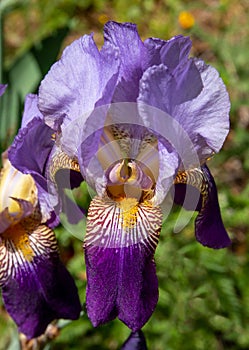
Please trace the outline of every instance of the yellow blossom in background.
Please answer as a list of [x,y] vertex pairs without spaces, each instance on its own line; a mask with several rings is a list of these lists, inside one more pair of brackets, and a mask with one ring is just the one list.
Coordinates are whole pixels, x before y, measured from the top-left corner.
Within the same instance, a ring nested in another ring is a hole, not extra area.
[[195,23],[195,19],[193,15],[190,12],[186,11],[181,11],[178,17],[178,21],[180,25],[183,29],[188,29],[192,28]]
[[108,15],[104,13],[103,13],[98,16],[98,20],[100,24],[104,25],[109,19]]

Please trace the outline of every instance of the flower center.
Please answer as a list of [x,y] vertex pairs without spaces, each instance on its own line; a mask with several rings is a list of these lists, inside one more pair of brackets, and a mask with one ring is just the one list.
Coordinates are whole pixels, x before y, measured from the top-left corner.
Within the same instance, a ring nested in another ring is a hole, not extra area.
[[11,242],[14,244],[16,250],[18,250],[22,252],[23,256],[26,260],[30,262],[32,259],[34,255],[34,253],[30,245],[29,241],[29,237],[24,227],[19,223],[18,224],[11,226],[6,230],[4,232],[1,236],[3,240]]
[[124,198],[123,200],[118,203],[118,207],[119,207],[121,211],[120,216],[122,223],[123,228],[126,229],[133,228],[135,225],[137,221],[138,206],[138,202],[136,198]]
[[148,199],[153,196],[153,190],[155,183],[150,176],[146,174],[142,168],[137,162],[133,160],[124,159],[120,161],[113,166],[107,172],[108,183],[107,188],[107,195],[112,199],[117,202],[123,202],[125,198],[127,205],[136,202],[136,204],[144,202],[145,198]]

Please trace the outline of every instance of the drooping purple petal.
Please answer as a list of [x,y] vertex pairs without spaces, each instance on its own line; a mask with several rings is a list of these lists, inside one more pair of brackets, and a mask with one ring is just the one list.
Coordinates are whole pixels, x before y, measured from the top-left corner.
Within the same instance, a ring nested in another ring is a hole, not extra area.
[[39,94],[39,108],[45,117],[46,123],[57,130],[59,126],[62,122],[67,123],[78,118],[86,119],[100,100],[102,105],[110,102],[118,73],[119,61],[117,49],[113,45],[107,44],[99,51],[93,39],[92,35],[86,35],[75,41],[65,49],[61,58],[58,62],[54,64],[40,85]]
[[148,320],[153,312],[158,300],[158,284],[155,267],[152,255],[147,255],[143,245],[135,245],[130,247],[118,248],[112,248],[94,247],[89,249],[85,248],[85,257],[87,269],[87,289],[86,302],[88,315],[94,326],[105,323],[117,317],[127,325],[131,330],[136,331],[142,327]]
[[224,227],[221,216],[216,186],[213,178],[207,166],[205,164],[202,169],[205,179],[207,182],[207,198],[198,215],[195,222],[195,230],[196,238],[202,245],[217,249],[226,247],[230,245],[231,243],[230,239]]
[[[151,315],[156,305],[158,297],[158,284],[153,257],[161,227],[161,210],[157,208],[141,204],[137,207],[131,207],[122,211],[122,205],[116,204],[112,200],[96,198],[92,202],[88,213],[87,230],[84,244],[87,273],[87,288],[86,303],[88,314],[94,326],[110,321],[117,316],[133,331],[139,330],[147,321]],[[135,220],[134,210],[137,215]]]
[[195,221],[195,230],[196,238],[202,245],[217,249],[227,247],[231,242],[229,237],[224,227],[221,216],[218,199],[216,186],[213,178],[207,166],[205,164],[200,168],[187,171],[177,175],[175,182],[174,202],[179,205],[183,206],[186,210],[198,211],[199,213]]
[[[61,318],[78,319],[81,307],[74,281],[60,261],[58,256],[56,241],[53,232],[44,226],[39,226],[36,230],[29,235],[29,246],[22,246],[21,252],[15,248],[15,244],[22,244],[14,240],[12,244],[8,243],[10,238],[6,238],[1,247],[1,262],[3,267],[0,273],[2,289],[2,294],[5,306],[8,312],[16,323],[20,332],[24,333],[29,338],[37,337],[42,334],[45,330],[48,324],[55,319]],[[7,266],[6,273],[2,270]]]
[[140,330],[136,332],[132,332],[129,337],[122,346],[121,349],[122,350],[147,350],[146,340],[142,330]]

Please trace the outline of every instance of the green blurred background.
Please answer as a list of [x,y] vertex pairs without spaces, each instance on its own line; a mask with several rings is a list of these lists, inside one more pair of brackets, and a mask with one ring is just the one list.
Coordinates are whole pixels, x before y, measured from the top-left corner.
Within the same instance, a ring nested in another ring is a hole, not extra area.
[[[40,81],[51,65],[60,55],[62,48],[85,33],[94,32],[96,41],[100,46],[103,42],[102,32],[103,24],[108,20],[137,22],[140,35],[144,39],[151,36],[167,39],[176,34],[190,35],[193,42],[192,54],[203,59],[217,68],[226,84],[232,101],[231,118],[231,130],[222,151],[208,163],[216,180],[223,219],[233,243],[229,249],[217,251],[203,247],[194,240],[194,219],[178,234],[174,233],[175,223],[179,215],[179,208],[174,208],[164,224],[159,245],[155,254],[160,288],[160,299],[154,314],[144,328],[149,350],[164,350],[249,349],[249,238],[247,234],[249,230],[249,186],[248,182],[249,154],[249,0],[208,0],[194,1],[172,0],[118,1],[88,0],[26,0],[20,1],[0,0],[1,29],[1,62],[0,82],[9,84],[8,90],[1,100],[0,139],[0,151],[6,149],[11,142],[20,124],[24,98],[27,92],[36,92]],[[64,327],[59,335],[46,349],[114,350],[119,348],[129,334],[129,330],[120,322],[116,320],[104,326],[94,329],[85,315],[80,319]],[[86,283],[85,270],[81,242],[60,226],[56,231],[61,249],[62,258],[75,278],[83,303]],[[0,304],[0,350],[7,349],[18,350],[15,326]],[[182,20],[183,11],[187,11],[187,16],[187,23]]]

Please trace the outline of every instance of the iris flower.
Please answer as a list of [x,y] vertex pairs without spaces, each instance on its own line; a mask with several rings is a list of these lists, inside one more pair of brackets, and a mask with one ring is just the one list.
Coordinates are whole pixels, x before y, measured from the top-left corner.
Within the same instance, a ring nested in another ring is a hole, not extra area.
[[[134,24],[109,22],[104,27],[104,45],[99,51],[91,35],[85,35],[66,48],[60,60],[54,64],[41,84],[38,96],[38,107],[46,123],[55,133],[60,150],[70,158],[77,161],[83,178],[96,192],[88,211],[86,234],[84,240],[84,249],[87,273],[86,307],[93,325],[97,326],[118,317],[136,334],[148,320],[156,306],[158,298],[158,285],[154,257],[163,219],[161,205],[168,194],[173,190],[174,201],[188,209],[198,211],[195,227],[196,238],[203,245],[214,248],[221,248],[231,244],[222,222],[215,183],[205,162],[221,149],[229,129],[229,115],[230,103],[226,89],[216,70],[199,59],[189,58],[191,43],[189,37],[177,36],[167,41],[151,38],[142,41]],[[48,167],[53,167],[56,160],[56,153]]]
[[[50,322],[58,318],[74,319],[78,318],[81,310],[81,306],[74,281],[60,260],[55,236],[48,224],[55,225],[55,215],[51,212],[51,208],[43,203],[44,194],[41,190],[41,202],[39,201],[38,188],[42,183],[42,176],[35,181],[31,175],[20,172],[8,160],[7,151],[3,156],[3,167],[0,178],[0,285],[3,299],[6,309],[17,325],[19,330],[29,338],[37,337],[43,333]],[[38,116],[29,127],[31,132],[36,121],[40,133],[46,140],[51,139],[51,134],[48,126],[42,124],[41,120]],[[28,99],[24,116],[21,134],[25,134],[25,125],[32,105]],[[40,160],[45,159],[47,155],[48,144],[44,143]],[[37,161],[36,165],[42,167],[44,163]],[[30,157],[26,152],[24,161]],[[37,149],[36,142],[32,148]]]

